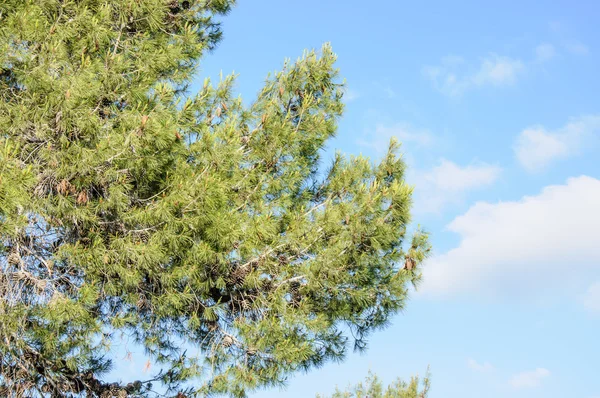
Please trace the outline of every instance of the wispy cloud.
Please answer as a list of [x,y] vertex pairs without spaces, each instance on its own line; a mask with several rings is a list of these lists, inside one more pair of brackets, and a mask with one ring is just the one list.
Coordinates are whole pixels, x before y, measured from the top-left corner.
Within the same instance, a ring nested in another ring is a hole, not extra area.
[[422,72],[426,78],[430,80],[436,89],[448,96],[460,96],[465,92],[472,89],[488,86],[500,87],[514,84],[519,76],[525,69],[525,64],[520,60],[492,53],[481,59],[476,66],[470,65],[462,58],[457,56],[449,56],[443,58],[440,65],[436,66],[427,66],[423,68]]
[[431,171],[424,174],[424,178],[441,190],[449,192],[459,192],[491,184],[496,180],[501,171],[499,167],[483,163],[460,166],[448,160],[442,159],[439,165],[433,168]]
[[391,138],[396,137],[402,143],[410,143],[419,146],[428,146],[433,144],[434,138],[432,134],[427,130],[416,128],[406,123],[397,123],[391,125],[377,124],[374,129],[366,131],[363,137],[356,142],[361,146],[368,147],[376,150],[377,152],[382,153],[386,151],[388,147]]
[[384,91],[390,99],[395,98],[397,96],[395,91],[389,86],[386,86],[384,89]]
[[560,42],[562,48],[568,52],[575,55],[588,55],[590,51],[589,47],[583,43],[577,40],[572,38],[571,30],[568,25],[562,22],[558,21],[553,21],[549,23],[550,30],[561,39]]
[[479,70],[471,79],[477,86],[489,85],[500,86],[513,84],[516,80],[518,74],[524,69],[524,65],[520,60],[492,54],[483,60],[482,61]]
[[556,56],[557,52],[555,48],[552,44],[546,43],[542,43],[535,48],[535,56],[537,61],[540,62],[545,62],[550,60]]
[[466,193],[493,184],[501,174],[501,168],[497,166],[484,163],[475,163],[463,166],[457,164],[451,161],[445,159],[441,159],[439,164],[428,170],[413,172],[412,179],[419,184],[416,185],[415,212],[436,213],[440,211],[447,205],[451,203],[457,203],[461,201]]
[[600,280],[590,286],[586,292],[583,299],[583,304],[585,308],[591,312],[600,314]]
[[514,388],[518,389],[525,388],[532,388],[539,387],[544,379],[550,376],[550,371],[544,368],[538,368],[534,370],[522,372],[515,375],[509,380],[509,384]]
[[491,363],[487,362],[481,363],[477,362],[475,359],[469,358],[467,362],[468,367],[474,371],[484,373],[492,371],[494,368]]
[[517,139],[513,148],[516,158],[527,171],[532,172],[536,172],[542,170],[555,160],[571,156],[579,152],[584,143],[590,140],[600,129],[600,115],[591,115],[573,119],[563,127],[555,131],[549,131],[542,126],[534,126],[524,129]]
[[424,267],[423,282],[417,294],[434,297],[447,297],[459,295],[506,298],[558,299],[552,287],[562,288],[563,294],[575,298],[579,291],[577,286],[584,284],[600,262],[600,248],[598,244],[597,231],[600,220],[598,205],[600,201],[600,179],[582,176],[570,179],[563,185],[548,186],[537,196],[527,196],[518,201],[491,203],[484,202],[476,203],[465,213],[456,217],[446,228],[460,236],[459,244],[446,252],[437,255],[428,260]]
[[546,42],[540,44],[533,49],[534,58],[527,60],[500,55],[496,53],[490,53],[476,61],[469,62],[462,57],[455,55],[450,55],[442,58],[439,65],[429,65],[422,68],[422,74],[431,81],[434,87],[445,95],[452,97],[458,97],[471,90],[486,87],[500,87],[514,85],[520,77],[527,70],[534,68],[536,64],[547,62],[557,57],[559,50],[578,55],[587,55],[590,51],[586,45],[576,40],[561,40],[558,45]]
[[569,52],[576,55],[588,55],[590,52],[589,47],[582,43],[576,40],[565,40],[567,41],[563,41],[563,47]]
[[350,102],[360,97],[359,93],[357,91],[347,88],[346,87],[344,94],[344,100],[345,98],[346,102]]
[[384,93],[387,98],[392,99],[397,97],[397,93],[396,92],[389,83],[384,80],[385,81],[381,81],[377,80],[379,81],[373,81],[372,85],[373,85],[374,89],[378,91],[380,93]]

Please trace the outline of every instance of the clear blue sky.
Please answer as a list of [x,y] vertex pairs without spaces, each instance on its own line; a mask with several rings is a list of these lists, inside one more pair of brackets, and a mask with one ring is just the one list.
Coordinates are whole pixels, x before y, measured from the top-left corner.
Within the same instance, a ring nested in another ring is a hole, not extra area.
[[[413,296],[405,313],[395,317],[391,327],[372,336],[367,353],[349,355],[346,361],[290,378],[287,390],[258,392],[253,397],[312,397],[362,379],[370,369],[387,381],[425,371],[430,364],[433,377],[432,398],[526,397],[531,398],[600,398],[600,163],[596,157],[600,148],[600,3],[593,1],[428,2],[313,0],[243,0],[224,21],[224,41],[203,62],[197,79],[238,72],[237,90],[249,102],[258,91],[267,73],[281,68],[284,58],[298,58],[306,48],[317,48],[330,41],[339,57],[338,65],[348,84],[347,107],[336,139],[329,143],[327,157],[335,150],[378,158],[392,135],[402,140],[411,183],[416,184],[414,220],[431,232],[435,253],[426,265],[423,286]],[[138,362],[127,365],[132,372],[144,366]]]

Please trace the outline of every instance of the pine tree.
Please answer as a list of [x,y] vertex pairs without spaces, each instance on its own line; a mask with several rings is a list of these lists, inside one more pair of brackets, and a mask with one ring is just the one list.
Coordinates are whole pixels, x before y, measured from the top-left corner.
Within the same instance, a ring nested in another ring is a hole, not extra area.
[[[427,398],[430,388],[430,377],[428,372],[424,378],[412,377],[410,382],[405,382],[399,378],[389,385],[386,388],[379,377],[369,371],[369,374],[364,382],[361,382],[344,390],[337,388],[330,398]],[[317,394],[317,398],[327,398],[325,397]]]
[[[363,157],[336,156],[327,170],[320,167],[320,150],[335,133],[343,108],[343,85],[334,66],[335,56],[327,44],[319,53],[309,52],[267,79],[257,98],[247,107],[233,93],[234,77],[229,75],[213,86],[207,79],[199,93],[192,95],[187,90],[202,56],[216,45],[222,34],[217,19],[233,6],[234,0],[2,0],[0,10],[0,396],[146,396],[154,381],[176,396],[226,393],[238,397],[249,391],[282,383],[290,375],[343,357],[349,345],[364,349],[368,333],[382,327],[405,305],[410,284],[419,281],[419,265],[429,250],[426,233],[418,232],[407,238],[412,188],[404,182],[405,167],[394,141],[382,162],[375,164]],[[111,365],[111,347],[122,333],[135,340],[162,369],[151,379],[124,384],[104,378]]]

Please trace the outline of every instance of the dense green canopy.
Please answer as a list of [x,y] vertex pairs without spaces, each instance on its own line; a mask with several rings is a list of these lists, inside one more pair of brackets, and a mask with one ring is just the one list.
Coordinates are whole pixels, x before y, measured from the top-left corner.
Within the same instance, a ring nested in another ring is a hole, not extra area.
[[186,90],[201,57],[217,43],[221,33],[214,17],[229,12],[233,0],[2,0],[0,8],[0,387],[18,396],[74,395],[101,396],[148,395],[150,384],[143,380],[125,385],[103,378],[111,363],[111,346],[122,332],[136,340],[161,370],[155,378],[173,393],[223,393],[238,397],[253,389],[280,383],[289,375],[343,357],[349,342],[362,349],[368,333],[381,327],[405,304],[409,285],[419,280],[418,266],[429,250],[425,233],[407,237],[412,188],[404,182],[404,166],[394,142],[381,162],[375,165],[365,158],[337,155],[326,171],[319,161],[320,150],[334,133],[343,109],[343,86],[334,67],[335,56],[327,45],[318,53],[310,52],[266,80],[264,88],[248,107],[232,94],[235,80],[230,75],[214,86],[206,80],[201,91],[191,96]]

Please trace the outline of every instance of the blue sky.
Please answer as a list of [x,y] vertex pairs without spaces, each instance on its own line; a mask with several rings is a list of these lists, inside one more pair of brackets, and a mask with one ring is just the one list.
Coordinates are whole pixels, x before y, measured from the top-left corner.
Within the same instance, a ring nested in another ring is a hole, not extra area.
[[[424,284],[413,296],[404,314],[396,316],[391,327],[372,336],[367,353],[349,355],[346,361],[290,378],[287,389],[255,393],[253,397],[311,397],[363,379],[370,368],[386,381],[425,371],[430,364],[433,384],[431,398],[525,397],[530,398],[600,398],[600,235],[600,162],[596,159],[600,144],[600,52],[599,3],[592,1],[554,1],[541,5],[539,1],[461,2],[432,1],[428,2],[312,0],[299,1],[243,0],[224,21],[224,41],[204,60],[198,73],[198,83],[208,75],[217,81],[219,73],[238,72],[237,89],[248,102],[258,92],[267,73],[281,68],[284,58],[298,58],[304,49],[317,48],[330,41],[339,57],[338,65],[348,84],[347,107],[336,138],[329,143],[326,158],[336,150],[379,158],[391,136],[399,137],[410,171],[407,179],[416,186],[414,220],[431,232],[435,253],[425,266]],[[130,363],[131,370],[143,367],[141,363]]]

